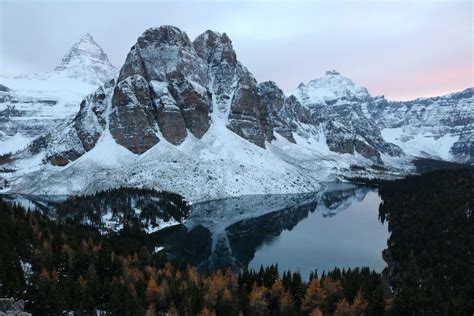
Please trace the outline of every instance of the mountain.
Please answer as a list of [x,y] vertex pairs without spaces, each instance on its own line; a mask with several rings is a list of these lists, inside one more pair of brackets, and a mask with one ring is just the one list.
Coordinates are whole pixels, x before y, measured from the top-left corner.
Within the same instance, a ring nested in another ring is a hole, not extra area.
[[[351,149],[352,144],[355,150],[363,155],[380,153],[389,155],[400,154],[400,147],[405,154],[418,157],[422,157],[466,163],[472,163],[474,154],[474,101],[473,96],[474,88],[468,88],[463,91],[442,96],[401,102],[387,100],[382,96],[372,97],[367,90],[332,69],[322,77],[311,81],[307,84],[302,83],[292,94],[304,105],[312,110],[318,121],[322,122],[328,139],[327,144],[332,151],[343,152]],[[334,126],[334,122],[345,129],[342,133]],[[361,136],[365,141],[361,147],[357,141]],[[354,140],[351,139],[351,134],[355,134]]]
[[33,139],[51,130],[77,113],[81,100],[88,94],[107,81],[116,77],[117,70],[109,61],[107,56],[102,49],[89,34],[85,34],[65,55],[60,63],[54,70],[49,72],[12,78],[0,77],[0,154],[22,149]]
[[442,96],[429,98],[420,98],[412,101],[398,102],[388,101],[383,97],[375,98],[368,108],[368,117],[376,122],[381,129],[381,133],[385,140],[398,145],[408,154],[412,155],[466,163],[474,163],[474,88],[468,88],[463,91]]
[[323,77],[311,81],[307,84],[300,84],[293,94],[306,108],[310,109],[313,120],[319,124],[326,138],[327,145],[331,151],[342,153],[357,154],[380,163],[382,162],[381,155],[396,157],[402,155],[402,149],[384,140],[378,127],[365,114],[364,108],[372,103],[372,98],[366,89],[356,84],[336,71],[330,70]]
[[348,78],[343,76],[335,70],[328,70],[323,77],[309,81],[307,84],[301,83],[292,94],[296,96],[301,103],[306,104],[318,104],[345,98],[369,99],[370,96],[366,88],[354,83],[353,81]]
[[111,79],[116,77],[117,70],[110,62],[107,56],[103,50],[94,40],[90,34],[86,33],[80,39],[64,56],[60,64],[55,68],[54,72],[60,74],[64,74],[66,77],[78,79],[94,85],[99,85]]
[[294,93],[287,95],[272,81],[258,83],[246,67],[239,62],[228,35],[210,31],[204,32],[192,42],[182,30],[170,25],[146,30],[131,48],[116,80],[109,81],[84,98],[75,117],[62,127],[37,139],[26,149],[5,159],[3,169],[10,171],[2,175],[11,186],[6,191],[39,194],[71,194],[88,193],[119,186],[144,186],[180,193],[191,201],[209,200],[223,197],[253,194],[314,192],[321,189],[321,182],[356,176],[391,178],[414,172],[411,156],[405,154],[401,148],[383,138],[383,121],[372,117],[380,107],[380,99],[371,97],[365,88],[359,86],[335,71],[328,71],[323,77],[299,86]]

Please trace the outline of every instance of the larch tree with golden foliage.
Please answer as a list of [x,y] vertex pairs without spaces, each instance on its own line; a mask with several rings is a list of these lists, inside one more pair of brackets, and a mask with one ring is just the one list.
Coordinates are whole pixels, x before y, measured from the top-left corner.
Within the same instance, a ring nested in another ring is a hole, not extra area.
[[317,308],[320,308],[321,310],[325,310],[325,303],[327,295],[323,288],[321,287],[320,283],[317,278],[313,278],[307,288],[302,304],[302,310],[308,313],[310,313]]

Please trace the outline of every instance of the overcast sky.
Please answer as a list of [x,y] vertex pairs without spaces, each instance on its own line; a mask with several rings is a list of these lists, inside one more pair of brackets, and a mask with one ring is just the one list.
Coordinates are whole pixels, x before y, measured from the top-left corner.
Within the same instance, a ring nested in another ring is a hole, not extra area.
[[390,99],[408,99],[421,96],[431,96],[460,90],[473,85],[473,22],[474,10],[472,1],[294,1],[261,1],[257,2],[201,1],[146,2],[126,1],[0,1],[0,75],[11,76],[51,70],[58,64],[66,51],[86,32],[90,33],[103,48],[114,65],[120,68],[130,48],[146,28],[167,24],[175,25],[185,31],[191,39],[208,29],[227,33],[232,40],[239,59],[255,76],[258,81],[273,80],[285,91],[293,91],[298,84],[322,76],[327,69],[335,69],[368,89],[373,96],[383,94]]

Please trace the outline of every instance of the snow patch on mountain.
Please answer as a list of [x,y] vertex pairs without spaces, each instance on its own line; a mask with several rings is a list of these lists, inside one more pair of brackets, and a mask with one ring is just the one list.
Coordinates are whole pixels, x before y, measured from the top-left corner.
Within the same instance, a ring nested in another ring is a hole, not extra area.
[[106,130],[98,141],[95,147],[83,155],[79,159],[64,167],[69,168],[77,164],[87,165],[92,164],[104,168],[117,168],[128,165],[136,159],[139,155],[134,154],[122,146],[118,145],[108,130]]

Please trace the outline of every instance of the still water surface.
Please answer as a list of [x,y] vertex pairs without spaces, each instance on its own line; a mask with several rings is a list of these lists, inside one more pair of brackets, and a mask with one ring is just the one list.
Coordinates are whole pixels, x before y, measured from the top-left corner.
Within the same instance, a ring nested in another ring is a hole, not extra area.
[[319,212],[312,213],[291,230],[285,230],[279,235],[270,239],[257,248],[254,258],[249,264],[250,268],[257,269],[262,266],[278,263],[280,270],[299,270],[303,275],[307,275],[316,268],[320,271],[329,270],[335,267],[346,268],[359,266],[368,266],[378,271],[382,270],[386,265],[381,256],[381,251],[385,248],[388,234],[386,225],[382,225],[378,219],[378,207],[381,201],[376,192],[368,192],[362,201],[353,201],[348,208],[330,217],[326,217]]
[[259,269],[261,265],[278,264],[280,271],[288,270],[299,271],[306,279],[316,268],[319,272],[337,267],[342,268],[367,266],[380,272],[386,265],[381,256],[389,235],[386,224],[382,224],[378,218],[378,208],[381,201],[376,191],[366,187],[343,183],[328,183],[324,192],[310,194],[245,196],[201,203],[193,205],[192,213],[186,224],[162,230],[159,234],[166,252],[170,257],[196,265],[201,271],[210,271],[220,268],[227,267]]

